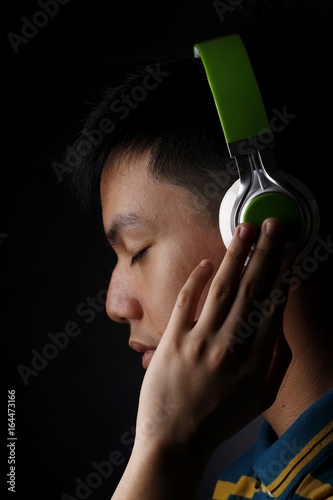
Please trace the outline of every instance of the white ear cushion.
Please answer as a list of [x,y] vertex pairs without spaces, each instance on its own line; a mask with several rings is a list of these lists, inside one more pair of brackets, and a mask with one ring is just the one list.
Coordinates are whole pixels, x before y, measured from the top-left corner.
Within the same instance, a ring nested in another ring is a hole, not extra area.
[[219,211],[219,223],[220,233],[225,246],[228,248],[232,239],[233,235],[231,225],[231,220],[232,210],[239,191],[240,184],[240,180],[238,178],[228,190],[222,200]]
[[[312,219],[312,230],[307,243],[297,257],[296,262],[298,262],[308,255],[319,233],[320,219],[318,206],[310,190],[300,181],[291,175],[284,172],[281,172],[287,180],[299,190],[308,201]],[[219,223],[220,233],[225,246],[228,248],[233,237],[233,233],[231,223],[232,210],[239,192],[240,186],[240,179],[237,179],[226,193],[220,205],[219,214]],[[258,187],[257,174],[255,171],[251,191],[255,191]],[[242,212],[240,215],[240,221],[242,221]]]

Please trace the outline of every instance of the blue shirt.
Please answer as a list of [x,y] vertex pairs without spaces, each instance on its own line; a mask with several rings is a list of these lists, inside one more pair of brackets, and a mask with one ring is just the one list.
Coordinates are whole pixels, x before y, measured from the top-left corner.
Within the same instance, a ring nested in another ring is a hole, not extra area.
[[303,413],[279,439],[266,421],[260,430],[256,444],[250,448],[238,459],[227,467],[217,482],[213,497],[214,500],[266,499],[271,498],[300,500],[305,499],[318,500],[333,499],[333,389],[322,397]]

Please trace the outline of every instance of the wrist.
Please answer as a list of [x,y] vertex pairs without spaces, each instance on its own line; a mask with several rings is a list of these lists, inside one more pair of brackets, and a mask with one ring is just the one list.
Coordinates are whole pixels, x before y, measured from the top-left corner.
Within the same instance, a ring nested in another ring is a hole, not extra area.
[[111,500],[135,500],[139,499],[144,500],[171,500],[194,500],[196,496],[209,457],[198,449],[194,450],[191,446],[176,445],[164,437],[155,435],[145,439],[136,437],[133,449],[125,471]]

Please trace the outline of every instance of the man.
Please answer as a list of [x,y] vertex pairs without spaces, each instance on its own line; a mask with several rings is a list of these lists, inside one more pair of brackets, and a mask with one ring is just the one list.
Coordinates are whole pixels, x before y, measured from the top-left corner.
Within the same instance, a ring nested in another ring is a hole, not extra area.
[[[212,498],[333,498],[333,390],[331,281],[333,248],[324,167],[331,133],[324,120],[332,106],[327,58],[331,28],[331,14],[322,3],[306,6],[260,5],[249,2],[250,9],[240,5],[232,29],[240,33],[248,49],[263,95],[270,121],[275,127],[277,160],[282,169],[298,177],[311,188],[319,205],[321,220],[320,234],[305,259],[295,263],[297,248],[286,236],[281,221],[268,216],[258,233],[252,224],[240,223],[228,250],[219,233],[218,214],[221,199],[237,177],[235,165],[229,157],[212,97],[201,62],[190,58],[147,65],[132,75],[121,87],[111,90],[89,116],[83,132],[74,147],[81,160],[71,177],[79,198],[101,210],[106,235],[118,258],[111,280],[106,307],[111,320],[130,324],[129,346],[142,354],[142,364],[146,371],[140,395],[135,444],[128,465],[112,500],[194,499],[208,459],[217,446],[261,413],[267,420],[256,446],[228,468],[218,481]],[[88,152],[84,147],[87,137],[96,146]],[[257,322],[249,322],[255,313]]]

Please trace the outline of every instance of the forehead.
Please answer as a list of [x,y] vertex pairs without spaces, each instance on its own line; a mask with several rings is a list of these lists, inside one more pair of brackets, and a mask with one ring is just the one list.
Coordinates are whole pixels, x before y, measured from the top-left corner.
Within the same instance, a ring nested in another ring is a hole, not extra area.
[[164,182],[154,180],[149,174],[148,168],[149,162],[149,153],[132,156],[126,156],[120,155],[110,156],[104,167],[101,178],[100,187],[103,221],[105,230],[115,218],[123,217],[129,214],[133,217],[135,215],[148,222],[160,223],[172,220],[176,221],[182,218],[188,218],[194,212],[191,194],[187,189]]
[[120,154],[110,155],[105,164],[102,173],[100,185],[100,190],[102,206],[119,198],[119,202],[128,192],[133,198],[133,203],[136,197],[133,197],[135,188],[137,191],[138,195],[143,193],[149,190],[150,184],[152,184],[151,180],[148,175],[149,153],[138,155],[126,155]]

